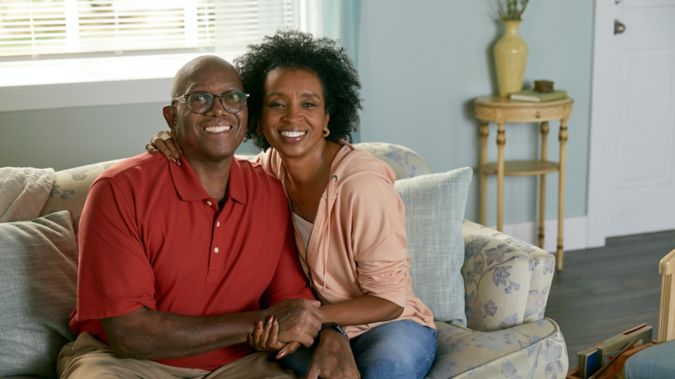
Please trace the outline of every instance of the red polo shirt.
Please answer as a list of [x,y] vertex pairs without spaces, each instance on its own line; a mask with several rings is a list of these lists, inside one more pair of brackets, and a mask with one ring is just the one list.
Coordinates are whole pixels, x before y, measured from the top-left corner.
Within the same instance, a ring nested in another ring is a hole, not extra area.
[[[101,319],[125,314],[141,307],[183,315],[202,316],[256,310],[289,298],[313,298],[297,259],[289,213],[288,201],[278,180],[265,172],[260,166],[245,160],[232,160],[228,195],[220,210],[216,200],[208,195],[189,163],[184,159],[181,166],[174,165],[160,155],[141,154],[126,160],[108,169],[93,183],[83,210],[78,238],[79,258],[76,308],[70,320],[71,329],[76,333],[85,331],[107,342]],[[248,354],[251,350],[245,343],[194,356],[159,361],[170,365],[211,370]]]

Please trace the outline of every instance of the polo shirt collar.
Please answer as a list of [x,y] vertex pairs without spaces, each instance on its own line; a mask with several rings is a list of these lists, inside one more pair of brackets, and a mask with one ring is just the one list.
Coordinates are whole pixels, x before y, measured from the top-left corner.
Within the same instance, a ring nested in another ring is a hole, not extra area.
[[[169,163],[170,171],[175,188],[180,199],[187,201],[192,201],[210,199],[211,197],[204,188],[199,178],[187,159],[181,155],[181,167],[175,164]],[[234,156],[231,162],[230,175],[228,182],[228,197],[242,204],[246,204],[247,198],[246,184],[243,176],[241,164]]]
[[246,182],[244,178],[243,171],[241,164],[237,158],[233,157],[231,162],[230,177],[228,182],[229,188],[228,194],[233,200],[246,205],[247,199]]

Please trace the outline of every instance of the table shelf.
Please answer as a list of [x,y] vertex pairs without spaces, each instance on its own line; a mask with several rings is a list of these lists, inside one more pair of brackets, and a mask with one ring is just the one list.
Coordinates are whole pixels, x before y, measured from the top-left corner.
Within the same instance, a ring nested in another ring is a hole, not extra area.
[[[504,176],[527,176],[540,175],[558,172],[560,166],[557,162],[536,160],[512,160],[504,162]],[[497,175],[498,171],[497,162],[490,162],[480,167],[482,172],[489,175]]]

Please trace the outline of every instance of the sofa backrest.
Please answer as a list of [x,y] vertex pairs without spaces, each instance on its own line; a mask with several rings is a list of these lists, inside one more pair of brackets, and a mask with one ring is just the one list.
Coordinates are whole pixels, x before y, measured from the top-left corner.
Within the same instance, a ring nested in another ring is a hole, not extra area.
[[[54,186],[46,203],[42,210],[41,216],[61,210],[66,210],[70,211],[74,226],[77,230],[80,217],[86,196],[93,181],[107,168],[119,160],[114,160],[81,166],[64,170],[57,171]],[[431,172],[430,168],[418,154],[406,147],[388,143],[369,142],[355,144],[356,148],[368,151],[388,164],[394,171],[397,179],[411,177]],[[243,156],[249,158],[253,156]]]
[[67,210],[70,212],[75,230],[79,224],[79,220],[86,197],[90,187],[94,180],[107,168],[114,164],[117,160],[112,161],[101,162],[58,171],[56,172],[55,181],[48,199],[42,210],[41,215],[45,215],[62,210]]
[[359,143],[354,145],[356,148],[368,151],[376,157],[389,165],[396,175],[396,179],[408,178],[425,174],[431,173],[431,169],[421,156],[414,151],[407,147],[391,143],[373,142]]

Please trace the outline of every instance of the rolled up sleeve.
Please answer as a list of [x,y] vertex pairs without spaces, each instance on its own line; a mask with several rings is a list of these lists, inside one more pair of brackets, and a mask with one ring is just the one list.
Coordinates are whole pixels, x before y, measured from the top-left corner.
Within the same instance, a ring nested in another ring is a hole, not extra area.
[[411,282],[406,238],[404,205],[392,183],[384,178],[373,175],[368,175],[343,188],[344,194],[349,197],[349,207],[344,211],[351,212],[350,217],[341,217],[342,220],[351,220],[352,244],[357,273],[357,280],[364,293],[385,299],[402,307],[406,307],[406,294]]

